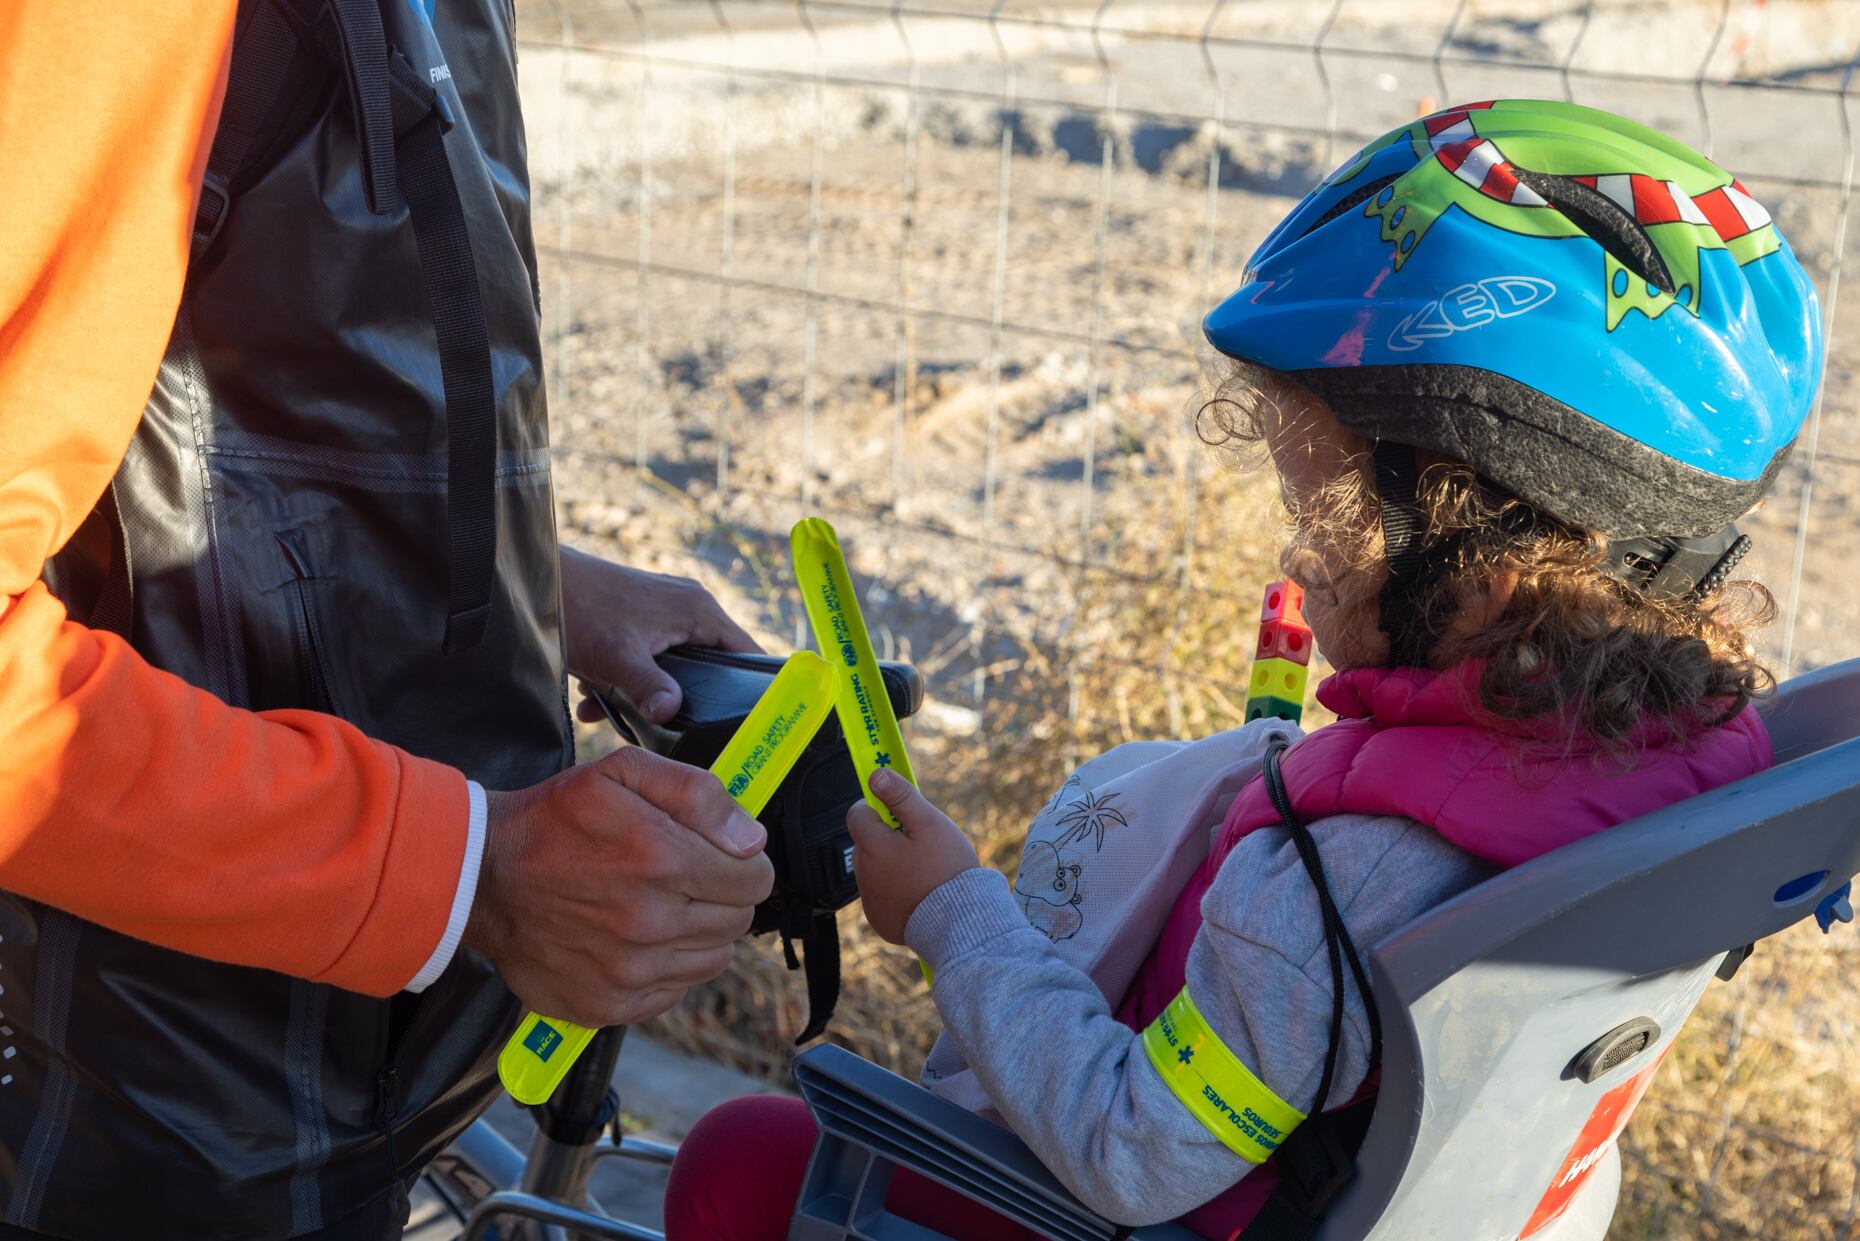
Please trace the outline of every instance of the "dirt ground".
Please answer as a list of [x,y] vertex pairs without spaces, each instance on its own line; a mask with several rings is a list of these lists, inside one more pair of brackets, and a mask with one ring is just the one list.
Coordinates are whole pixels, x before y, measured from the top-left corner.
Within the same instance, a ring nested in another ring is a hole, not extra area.
[[[1817,425],[1748,529],[1758,543],[1749,564],[1786,608],[1763,650],[1779,669],[1807,670],[1860,652],[1860,399],[1852,389],[1860,337],[1838,275],[1856,259],[1840,186],[1852,173],[1852,134],[1838,89],[1860,44],[1860,4],[1820,0],[1673,0],[1585,5],[1546,0],[1149,3],[1108,4],[1094,42],[1092,3],[1010,3],[992,26],[987,4],[727,3],[518,0],[521,64],[532,149],[563,539],[704,580],[772,648],[806,641],[785,557],[788,527],[813,512],[839,527],[881,653],[917,662],[932,689],[911,741],[919,772],[954,796],[989,784],[1005,730],[1052,745],[1014,771],[1050,784],[1083,740],[1220,723],[1277,533],[1270,495],[1207,454],[1191,427],[1204,379],[1197,320],[1238,278],[1247,253],[1302,192],[1360,142],[1444,100],[1538,93],[1612,107],[1707,147],[1769,208],[1822,289],[1831,329],[1827,389]],[[1698,1047],[1664,1102],[1685,1150],[1633,1143],[1622,1236],[1853,1236],[1852,1092],[1823,1091],[1827,1124],[1784,1176],[1739,1125],[1779,1106],[1735,1049],[1831,1071],[1789,1028],[1831,1029],[1852,1042],[1850,972],[1832,968],[1821,936],[1792,936],[1762,979],[1787,1016],[1719,1000],[1694,1023]],[[744,1049],[796,1025],[795,990],[769,956],[750,954],[731,1002],[756,1008],[743,1038],[671,1033],[752,1071],[776,1073],[786,1054]],[[935,1016],[923,999],[874,985],[869,1009],[850,999],[849,1042],[907,1070]],[[849,976],[908,966],[851,930]],[[1086,648],[1121,676],[1082,674],[1065,661]],[[1011,819],[1011,792],[989,803]]]

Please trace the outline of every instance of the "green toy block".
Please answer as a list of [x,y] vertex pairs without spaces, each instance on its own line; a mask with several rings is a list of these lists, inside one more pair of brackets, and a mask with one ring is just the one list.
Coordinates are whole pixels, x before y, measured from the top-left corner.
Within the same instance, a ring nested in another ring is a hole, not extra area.
[[1296,724],[1302,717],[1302,704],[1273,696],[1266,695],[1250,697],[1246,705],[1245,718],[1247,722],[1264,718],[1280,718]]

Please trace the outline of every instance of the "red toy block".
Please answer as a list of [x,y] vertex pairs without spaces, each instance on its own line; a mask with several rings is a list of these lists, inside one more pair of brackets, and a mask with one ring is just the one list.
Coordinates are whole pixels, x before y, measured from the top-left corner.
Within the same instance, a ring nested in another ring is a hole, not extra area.
[[1260,626],[1256,659],[1285,659],[1301,665],[1309,665],[1314,641],[1310,629],[1304,625],[1290,620],[1274,619],[1263,622]]
[[1261,622],[1288,621],[1301,627],[1306,626],[1301,607],[1306,593],[1300,585],[1288,578],[1269,583],[1265,590],[1261,615]]

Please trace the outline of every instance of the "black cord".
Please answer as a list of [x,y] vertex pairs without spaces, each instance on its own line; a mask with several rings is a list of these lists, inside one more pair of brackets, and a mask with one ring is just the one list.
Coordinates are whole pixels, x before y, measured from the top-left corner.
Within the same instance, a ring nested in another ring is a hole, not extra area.
[[1342,1039],[1344,1010],[1343,961],[1346,957],[1365,1005],[1370,1033],[1369,1063],[1371,1073],[1380,1064],[1381,1032],[1379,1016],[1357,948],[1336,906],[1315,840],[1294,811],[1279,764],[1289,744],[1280,739],[1269,746],[1264,759],[1263,772],[1268,796],[1289,833],[1313,884],[1324,923],[1324,933],[1334,982],[1330,1039],[1313,1113],[1321,1111],[1329,1096]]

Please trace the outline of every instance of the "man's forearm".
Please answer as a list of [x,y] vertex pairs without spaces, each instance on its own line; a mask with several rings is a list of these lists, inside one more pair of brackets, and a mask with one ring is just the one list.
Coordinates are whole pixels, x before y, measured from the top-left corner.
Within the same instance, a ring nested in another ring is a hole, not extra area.
[[34,585],[0,622],[0,886],[133,936],[195,955],[261,967],[378,995],[398,991],[421,973],[451,929],[468,855],[471,796],[461,773],[370,739],[335,717],[300,711],[256,713],[237,709],[148,664],[117,638],[72,624],[42,585]]

